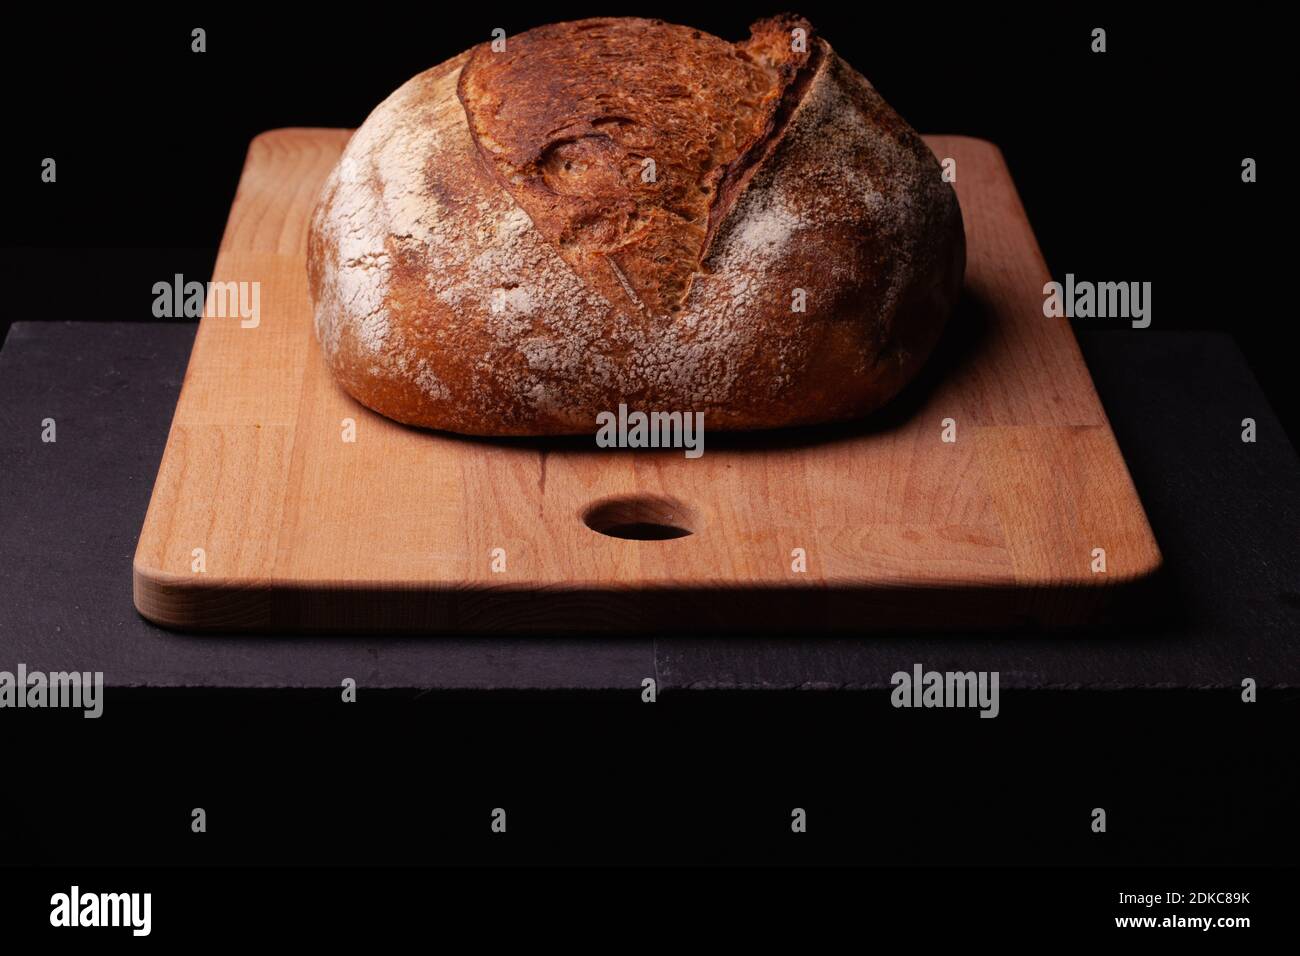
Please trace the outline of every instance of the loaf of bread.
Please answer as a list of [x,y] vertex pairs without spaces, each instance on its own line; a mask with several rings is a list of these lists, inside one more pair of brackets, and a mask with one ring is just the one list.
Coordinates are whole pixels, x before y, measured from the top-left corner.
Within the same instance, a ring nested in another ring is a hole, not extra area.
[[733,44],[694,29],[641,18],[592,19],[546,26],[477,47],[410,80],[377,107],[355,133],[322,190],[309,229],[308,278],[321,350],[339,383],[362,404],[401,422],[478,436],[594,433],[597,414],[625,406],[644,411],[702,412],[708,429],[751,429],[835,421],[868,414],[900,390],[929,354],[961,289],[965,251],[958,200],[931,151],[865,80],[799,17],[756,22],[747,41]]

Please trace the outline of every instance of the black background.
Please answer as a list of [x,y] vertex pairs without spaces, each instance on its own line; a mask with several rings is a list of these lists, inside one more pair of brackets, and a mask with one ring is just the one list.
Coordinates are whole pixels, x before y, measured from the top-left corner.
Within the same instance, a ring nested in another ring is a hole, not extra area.
[[[1201,19],[1120,5],[1026,11],[930,6],[807,4],[800,10],[918,131],[989,138],[1003,149],[1054,278],[1153,282],[1153,331],[1177,328],[1222,328],[1237,336],[1275,407],[1290,403],[1290,351],[1277,346],[1289,329],[1289,244],[1277,238],[1287,171],[1277,150],[1289,58],[1282,25],[1253,10]],[[484,39],[496,25],[512,33],[545,22],[615,12],[649,14],[740,40],[752,19],[785,9],[782,5],[713,6],[663,3],[645,9],[573,4],[529,8],[445,9],[372,17],[241,15],[230,9],[134,19],[91,15],[66,24],[50,17],[14,23],[4,38],[9,144],[4,154],[3,274],[9,307],[1,319],[151,320],[152,283],[180,273],[203,281],[209,276],[249,140],[263,130],[285,126],[357,126],[378,102],[410,76]],[[1242,184],[1240,161],[1249,155],[1260,163],[1260,182]],[[60,179],[53,187],[40,181],[40,162],[54,156]],[[190,30],[207,29],[208,53],[190,53]],[[1090,53],[1091,29],[1108,29],[1108,52]]]
[[[344,708],[334,695],[119,692],[112,721],[9,712],[1,723],[12,770],[2,790],[11,831],[0,860],[54,866],[26,885],[36,902],[14,908],[24,922],[47,915],[48,893],[86,876],[88,864],[527,862],[993,864],[1289,864],[1297,859],[1295,732],[1298,701],[1284,692],[1243,708],[1233,692],[1007,693],[999,719],[892,711],[884,694],[680,694],[647,707],[637,695],[365,695],[359,705]],[[1175,16],[1096,6],[1049,11],[804,4],[799,9],[918,131],[986,137],[1003,149],[1054,278],[1153,282],[1153,320],[1142,336],[1169,328],[1232,331],[1295,442],[1288,243],[1272,221],[1282,216],[1285,33],[1251,10]],[[504,27],[510,34],[539,23],[614,12],[659,16],[739,40],[751,18],[783,8],[659,4],[626,8],[552,4],[542,7],[300,12],[281,21],[268,9],[132,17],[41,13],[11,20],[2,40],[7,135],[2,154],[4,324],[30,320],[150,321],[154,281],[208,278],[250,138],[280,126],[354,126],[400,82]],[[1160,884],[1159,878],[1096,869],[1035,879],[977,874],[932,883],[871,872],[839,877],[870,920],[933,904],[952,912],[976,899],[1001,919],[1062,911],[1104,923],[1116,891]],[[348,892],[377,885],[420,885],[425,877],[399,871],[324,885],[299,872],[285,879],[188,871],[170,887],[173,912],[204,913],[176,896],[208,879],[224,893]],[[1278,871],[1216,877],[1194,870],[1191,889],[1281,885]],[[509,808],[510,835],[490,835],[486,815],[495,805]],[[811,832],[799,839],[788,832],[790,807],[808,808]],[[208,809],[209,834],[189,833],[189,808]],[[1108,807],[1110,832],[1089,832],[1091,807]],[[1089,52],[1092,27],[1108,29],[1108,53]],[[1258,159],[1260,183],[1241,183],[1241,160]],[[207,29],[207,53],[190,53],[190,29]],[[40,162],[58,160],[58,184],[40,183]],[[1000,895],[1014,881],[1038,908]],[[131,880],[164,893],[163,879],[135,873]],[[707,897],[716,889],[701,879],[682,884]]]

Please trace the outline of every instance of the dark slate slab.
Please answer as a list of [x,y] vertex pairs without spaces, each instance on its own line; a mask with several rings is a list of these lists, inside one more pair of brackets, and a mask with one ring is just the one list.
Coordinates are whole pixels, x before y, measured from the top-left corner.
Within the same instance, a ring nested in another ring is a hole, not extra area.
[[[1229,337],[1205,333],[1084,332],[1083,348],[1167,562],[1163,575],[1110,610],[1096,628],[1062,632],[878,635],[861,637],[720,638],[688,631],[651,640],[636,638],[432,638],[349,635],[277,637],[179,634],[158,629],[139,617],[131,604],[131,560],[190,349],[195,326],[162,324],[17,323],[0,355],[0,652],[0,668],[103,670],[111,686],[336,687],[345,675],[370,688],[632,689],[656,673],[663,688],[886,687],[893,672],[912,668],[999,670],[1003,687],[1236,687],[1248,675],[1264,686],[1300,686],[1300,462]],[[1240,442],[1240,420],[1255,417],[1260,439],[1252,446]],[[41,420],[56,419],[58,443],[40,442]]]

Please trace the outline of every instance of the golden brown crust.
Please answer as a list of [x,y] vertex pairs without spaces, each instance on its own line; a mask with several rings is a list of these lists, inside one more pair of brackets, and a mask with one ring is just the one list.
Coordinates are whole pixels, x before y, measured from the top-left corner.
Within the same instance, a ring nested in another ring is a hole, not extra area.
[[613,17],[539,27],[515,38],[499,53],[486,44],[475,49],[460,75],[457,91],[477,146],[500,183],[571,266],[614,303],[656,315],[680,311],[711,234],[712,213],[725,207],[718,194],[733,183],[751,152],[770,132],[777,109],[809,54],[792,50],[784,21],[762,21],[747,44],[734,45],[695,30],[651,20]]
[[[693,30],[649,20],[601,19],[554,25],[509,38],[504,54],[484,45],[414,78],[378,107],[354,137],[323,190],[309,234],[309,279],[323,351],[343,386],[363,403],[401,421],[471,434],[510,435],[592,432],[597,413],[618,407],[706,412],[706,428],[757,428],[835,420],[865,414],[886,401],[915,373],[936,339],[960,287],[965,248],[956,200],[928,149],[867,83],[796,17],[756,23],[748,42],[733,45]],[[806,47],[791,49],[791,30],[805,30]]]

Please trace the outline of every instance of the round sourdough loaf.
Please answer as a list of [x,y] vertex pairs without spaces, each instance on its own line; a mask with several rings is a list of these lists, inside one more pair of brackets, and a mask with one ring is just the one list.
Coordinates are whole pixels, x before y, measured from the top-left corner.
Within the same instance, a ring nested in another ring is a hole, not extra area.
[[709,429],[750,429],[834,421],[864,415],[888,400],[913,376],[937,339],[961,288],[965,250],[958,200],[922,139],[799,17],[756,22],[747,41],[733,44],[694,29],[643,19],[595,19],[544,26],[465,53],[410,80],[378,106],[353,136],[320,194],[309,229],[308,266],[317,335],[334,376],[358,401],[400,422],[477,435],[535,435],[595,432],[597,413],[616,410],[703,412]]

